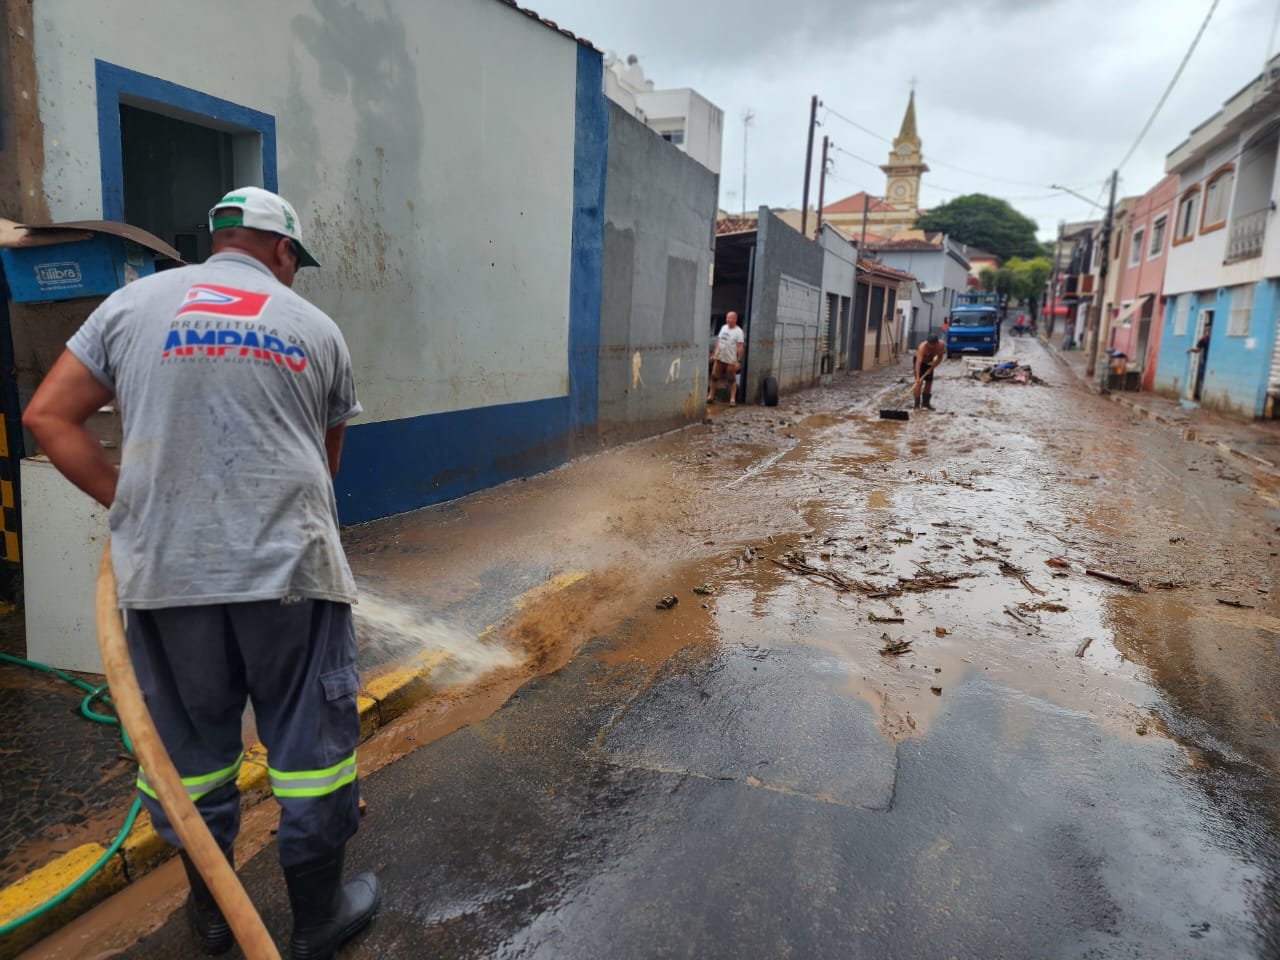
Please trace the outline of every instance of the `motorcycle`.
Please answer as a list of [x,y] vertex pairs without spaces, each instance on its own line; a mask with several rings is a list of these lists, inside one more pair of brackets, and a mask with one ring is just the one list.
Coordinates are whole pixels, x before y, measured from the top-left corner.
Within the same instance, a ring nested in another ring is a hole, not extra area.
[[1010,332],[1014,336],[1019,336],[1026,335],[1035,336],[1036,331],[1034,323],[1027,320],[1023,315],[1019,315]]

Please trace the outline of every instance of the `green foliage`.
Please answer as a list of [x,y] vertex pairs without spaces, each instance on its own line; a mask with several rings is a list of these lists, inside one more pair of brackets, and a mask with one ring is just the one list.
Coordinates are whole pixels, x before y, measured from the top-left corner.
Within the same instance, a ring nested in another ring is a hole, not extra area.
[[969,194],[960,196],[920,216],[915,225],[918,229],[944,232],[954,240],[992,252],[1004,259],[1015,256],[1038,257],[1044,251],[1036,236],[1037,223],[1018,212],[1004,200],[982,194]]
[[1034,314],[1037,310],[1045,286],[1052,272],[1052,263],[1050,259],[1042,256],[1026,259],[1016,256],[1009,259],[1001,269],[1001,273],[1009,272],[1008,289],[1000,291],[1008,293],[1012,302],[1028,301]]
[[996,272],[987,266],[979,272],[979,279],[983,292],[994,292],[996,288]]

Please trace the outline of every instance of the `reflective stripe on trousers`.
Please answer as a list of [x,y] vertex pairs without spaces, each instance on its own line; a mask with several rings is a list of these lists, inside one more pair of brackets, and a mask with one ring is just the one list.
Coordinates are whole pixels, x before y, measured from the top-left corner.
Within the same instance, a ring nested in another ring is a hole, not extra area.
[[348,757],[324,769],[296,771],[280,771],[268,765],[268,772],[273,793],[277,797],[318,797],[330,794],[355,780],[357,775],[356,755],[353,751]]
[[[239,775],[244,755],[240,754],[234,763],[218,771],[181,778],[181,782],[192,802],[197,802],[200,798],[224,785],[235,781]],[[141,792],[152,799],[159,799],[146,779],[143,769],[139,767],[136,785]]]

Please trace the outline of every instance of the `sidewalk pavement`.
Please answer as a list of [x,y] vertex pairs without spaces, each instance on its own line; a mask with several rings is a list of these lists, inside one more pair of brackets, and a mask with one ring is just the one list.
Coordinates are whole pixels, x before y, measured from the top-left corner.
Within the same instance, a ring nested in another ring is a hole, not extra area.
[[[534,604],[554,605],[556,597],[573,589],[610,549],[610,535],[643,536],[639,529],[622,529],[621,502],[654,485],[645,463],[660,463],[657,451],[695,435],[684,431],[609,449],[573,465],[589,473],[588,488],[600,489],[598,498],[573,489],[566,467],[480,492],[463,499],[343,530],[343,541],[362,595],[357,614],[362,742],[438,690],[461,644],[469,655],[502,624]],[[79,711],[85,693],[55,676],[0,661],[0,722],[7,731],[0,750],[0,926],[38,906],[65,888],[104,854],[122,825],[134,795],[135,761],[123,750],[116,727],[89,722]],[[0,940],[0,958],[11,957],[160,865],[171,855],[143,812],[106,866],[71,898]],[[826,379],[830,384],[786,395],[778,408],[716,406],[707,412],[722,443],[744,443],[752,422],[788,423],[807,410],[854,402],[870,411],[889,390],[900,391],[910,369],[901,362],[874,370]],[[246,755],[239,781],[246,809],[270,798],[264,748],[256,742],[251,720],[246,722]],[[22,610],[0,610],[0,652],[26,657]],[[559,611],[549,609],[542,632],[566,630]],[[547,669],[538,650],[533,669]],[[103,677],[83,675],[92,684],[104,683]],[[652,522],[641,512],[636,525]]]
[[[1084,350],[1064,351],[1042,337],[1040,342],[1052,352],[1056,358],[1075,373],[1086,387],[1139,414],[1179,432],[1185,440],[1198,442],[1217,449],[1245,462],[1280,480],[1280,420],[1245,420],[1232,418],[1152,392],[1104,391],[1099,386],[1100,374],[1090,379],[1086,373],[1088,356]],[[1097,365],[1100,371],[1103,365],[1101,356]]]

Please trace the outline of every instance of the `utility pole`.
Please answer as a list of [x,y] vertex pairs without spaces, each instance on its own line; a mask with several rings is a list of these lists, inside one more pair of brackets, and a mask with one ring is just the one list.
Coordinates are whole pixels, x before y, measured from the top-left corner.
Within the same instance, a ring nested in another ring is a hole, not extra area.
[[744,140],[743,156],[742,185],[742,217],[745,221],[746,216],[747,202],[747,163],[748,131],[750,123],[754,120],[754,115],[749,106],[744,112],[743,116]]
[[814,138],[814,133],[816,125],[816,111],[821,102],[816,94],[811,97],[811,107],[808,131],[805,167],[803,182],[801,233],[807,236],[807,217]]
[[1056,310],[1058,298],[1059,268],[1065,223],[1060,220],[1058,230],[1051,283],[1051,303],[1047,331],[1047,339],[1051,342],[1053,337],[1056,323]]
[[815,239],[820,235],[822,225],[825,190],[825,184],[828,162],[828,152],[830,144],[829,137],[824,135],[822,146],[822,155],[818,193],[818,203],[816,215]]
[[862,215],[861,236],[857,257],[863,257],[866,255],[865,250],[866,242],[867,226],[869,210],[869,196],[864,190],[864,203]]
[[1113,220],[1118,176],[1118,169],[1112,173],[1109,200],[1100,240],[1102,260],[1100,265],[1099,288],[1094,294],[1097,310],[1090,311],[1091,317],[1090,329],[1092,334],[1092,339],[1086,373],[1090,379],[1095,375],[1099,345],[1100,316],[1103,305],[1102,300],[1105,294],[1108,266],[1110,259],[1110,238]]

